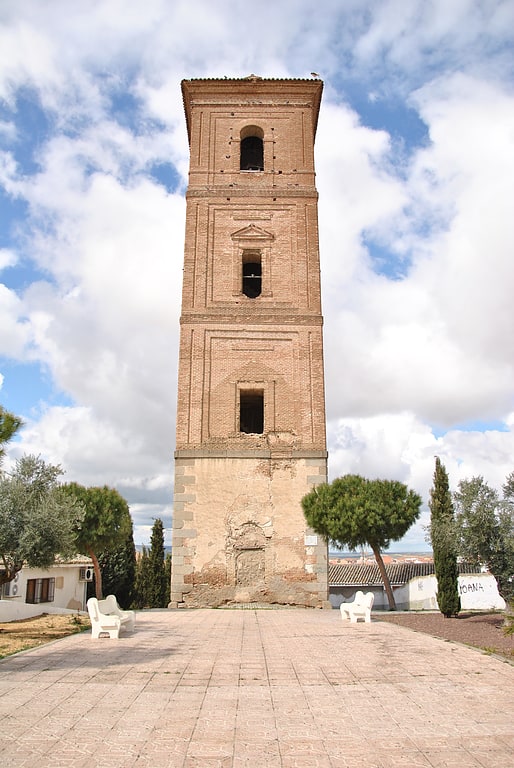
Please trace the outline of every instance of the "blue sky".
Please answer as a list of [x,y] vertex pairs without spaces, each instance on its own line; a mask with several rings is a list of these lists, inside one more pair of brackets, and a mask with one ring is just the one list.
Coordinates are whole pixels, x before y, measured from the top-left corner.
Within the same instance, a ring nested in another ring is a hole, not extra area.
[[[497,489],[514,467],[514,285],[512,207],[514,196],[514,4],[509,0],[319,0],[264,0],[251,11],[242,0],[145,0],[23,0],[3,0],[0,10],[0,404],[24,418],[26,426],[9,448],[6,464],[30,451],[64,467],[66,480],[114,486],[129,500],[137,543],[148,542],[153,519],[161,516],[168,531],[171,526],[177,354],[188,156],[180,80],[197,77],[308,77],[313,70],[325,81],[316,148],[324,318],[330,477],[350,472],[402,480],[428,500],[436,455],[440,455],[455,488],[460,479],[481,475]],[[395,550],[425,548],[426,507],[422,518]]]

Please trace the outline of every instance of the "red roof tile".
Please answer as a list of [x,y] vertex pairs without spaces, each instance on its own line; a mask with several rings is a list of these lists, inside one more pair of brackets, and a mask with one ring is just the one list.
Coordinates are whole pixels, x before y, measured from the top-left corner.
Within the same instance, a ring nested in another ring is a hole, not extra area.
[[[383,586],[383,584],[378,565],[341,564],[329,566],[329,586],[359,586],[363,587],[378,586]],[[392,585],[403,585],[412,579],[429,575],[433,575],[435,571],[433,563],[395,563],[385,565],[386,571]],[[476,572],[476,568],[466,564],[458,564],[459,573],[467,574]]]

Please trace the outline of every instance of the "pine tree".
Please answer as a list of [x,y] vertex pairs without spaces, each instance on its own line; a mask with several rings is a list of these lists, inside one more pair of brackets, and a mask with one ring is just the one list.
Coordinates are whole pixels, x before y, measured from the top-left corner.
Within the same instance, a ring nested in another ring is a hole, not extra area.
[[156,608],[161,608],[166,607],[166,577],[164,551],[164,541],[163,524],[161,519],[156,519],[152,528],[151,541],[151,545],[149,555],[149,590],[148,595],[149,607]]
[[102,575],[98,558],[99,554],[107,550],[115,548],[125,542],[132,529],[132,522],[128,505],[126,501],[117,490],[106,486],[85,488],[77,483],[73,482],[62,486],[70,499],[74,499],[83,506],[85,513],[83,518],[75,533],[76,552],[89,555],[93,562],[95,577],[95,596],[100,600],[103,595]]
[[303,498],[301,502],[305,517],[310,527],[317,533],[340,548],[347,547],[353,550],[366,544],[372,548],[384,585],[388,599],[390,610],[396,610],[394,595],[381,552],[389,547],[391,541],[397,541],[403,536],[419,516],[422,500],[420,496],[398,481],[376,479],[370,480],[357,475],[347,475],[335,479],[332,483],[319,485]]
[[440,612],[446,617],[456,616],[460,610],[460,600],[458,588],[457,541],[453,507],[447,472],[439,457],[436,457],[433,486],[430,492],[430,500],[429,505],[431,513],[430,533],[434,559],[435,572],[437,580],[437,599]]

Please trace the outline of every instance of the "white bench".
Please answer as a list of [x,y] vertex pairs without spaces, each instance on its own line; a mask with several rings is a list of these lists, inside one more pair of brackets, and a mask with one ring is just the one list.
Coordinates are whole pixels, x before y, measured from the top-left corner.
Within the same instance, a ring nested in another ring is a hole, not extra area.
[[360,617],[369,623],[371,620],[371,611],[374,600],[374,593],[368,591],[365,595],[362,591],[357,591],[353,602],[343,603],[340,606],[341,616],[343,620],[350,619],[351,623],[356,623]]
[[100,608],[103,613],[118,615],[122,622],[122,624],[127,624],[129,630],[134,630],[136,617],[135,611],[131,610],[124,610],[120,608],[115,595],[108,595],[104,600],[100,601]]
[[92,639],[97,639],[102,634],[108,634],[110,638],[114,638],[119,639],[119,635],[120,629],[124,626],[131,630],[134,630],[135,620],[135,611],[125,611],[120,608],[114,595],[110,595],[101,601],[94,597],[90,598],[87,602],[87,608],[91,620],[92,634]]

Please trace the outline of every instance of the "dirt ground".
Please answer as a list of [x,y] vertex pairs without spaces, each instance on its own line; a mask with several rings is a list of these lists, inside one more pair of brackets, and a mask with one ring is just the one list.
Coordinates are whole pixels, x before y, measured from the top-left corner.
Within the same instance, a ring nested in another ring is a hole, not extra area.
[[[439,613],[375,612],[372,620],[386,621],[451,641],[455,641],[481,649],[489,653],[495,653],[514,661],[514,635],[504,635],[504,614],[498,613],[461,613],[458,618],[446,619]],[[83,616],[44,614],[36,618],[0,624],[0,658],[10,655],[89,628],[89,619]]]
[[23,650],[29,649],[83,630],[90,627],[89,619],[83,616],[69,614],[65,615],[43,614],[37,617],[5,623],[0,623],[0,659]]
[[463,612],[456,618],[445,618],[441,613],[415,612],[374,613],[372,618],[386,621],[450,641],[454,641],[481,649],[487,652],[500,655],[514,661],[514,634],[506,635],[504,631],[504,624],[505,616],[501,613],[480,613]]

